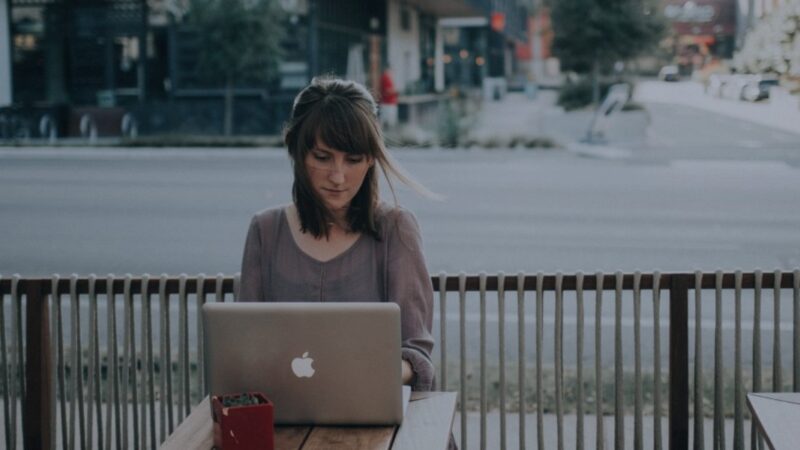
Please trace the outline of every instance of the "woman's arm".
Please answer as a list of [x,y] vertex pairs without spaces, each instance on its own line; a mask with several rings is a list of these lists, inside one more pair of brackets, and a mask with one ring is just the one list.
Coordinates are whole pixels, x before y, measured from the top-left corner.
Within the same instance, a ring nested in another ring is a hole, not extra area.
[[410,212],[402,209],[396,209],[387,215],[387,254],[388,264],[387,269],[388,291],[389,300],[399,304],[401,311],[402,356],[404,372],[403,380],[411,385],[414,390],[421,391],[432,390],[434,382],[434,370],[431,355],[434,343],[431,332],[432,326],[433,290],[423,255],[421,233],[416,220]]

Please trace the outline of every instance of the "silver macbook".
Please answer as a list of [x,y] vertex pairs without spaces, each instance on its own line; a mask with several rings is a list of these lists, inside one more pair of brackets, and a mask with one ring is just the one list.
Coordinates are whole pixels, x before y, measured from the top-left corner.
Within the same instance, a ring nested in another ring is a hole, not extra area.
[[275,424],[372,425],[398,424],[403,420],[404,402],[401,386],[400,312],[397,304],[380,302],[358,303],[354,302],[336,303],[301,302],[281,303],[244,302],[240,303],[207,303],[203,307],[206,383],[211,395],[256,391],[262,392],[274,403]]

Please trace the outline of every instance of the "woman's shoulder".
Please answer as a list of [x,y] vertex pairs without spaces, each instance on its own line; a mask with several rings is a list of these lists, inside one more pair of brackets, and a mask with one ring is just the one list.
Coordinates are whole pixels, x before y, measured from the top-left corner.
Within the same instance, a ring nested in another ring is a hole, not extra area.
[[376,210],[377,215],[385,234],[390,238],[399,235],[402,237],[410,234],[416,236],[420,235],[419,225],[415,215],[410,210],[398,205],[391,205],[384,202],[381,202]]
[[256,212],[253,216],[253,220],[262,223],[273,222],[281,218],[285,209],[286,209],[287,205],[282,205],[280,206],[272,207]]
[[381,201],[376,209],[376,215],[379,221],[395,221],[406,222],[411,221],[416,222],[416,217],[411,211],[399,205],[394,205]]
[[251,227],[257,227],[262,231],[272,229],[279,224],[282,219],[286,206],[287,205],[280,205],[282,206],[272,207],[256,212],[251,219]]

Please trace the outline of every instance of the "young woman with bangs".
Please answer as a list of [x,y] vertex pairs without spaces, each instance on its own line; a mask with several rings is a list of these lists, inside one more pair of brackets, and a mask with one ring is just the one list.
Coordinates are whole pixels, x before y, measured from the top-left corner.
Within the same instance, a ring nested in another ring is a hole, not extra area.
[[433,344],[431,332],[433,291],[423,255],[420,229],[414,215],[401,207],[381,202],[378,191],[378,167],[392,187],[392,179],[399,180],[422,193],[431,194],[405,175],[392,160],[384,145],[375,100],[364,87],[354,82],[330,78],[316,78],[296,97],[284,136],[294,173],[292,204],[262,211],[253,216],[245,243],[238,299],[242,301],[390,301],[398,303],[401,311],[402,379],[415,390],[426,391],[433,387],[434,371],[431,355]]

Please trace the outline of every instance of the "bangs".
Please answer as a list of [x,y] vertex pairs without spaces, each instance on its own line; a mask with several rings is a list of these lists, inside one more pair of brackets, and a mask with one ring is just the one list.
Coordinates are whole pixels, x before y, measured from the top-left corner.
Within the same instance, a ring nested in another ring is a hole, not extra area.
[[299,130],[299,139],[301,153],[305,154],[315,146],[317,138],[330,148],[350,154],[366,155],[372,157],[376,155],[381,137],[375,118],[368,112],[354,104],[348,99],[336,96],[329,96],[322,100],[320,107],[312,109]]

